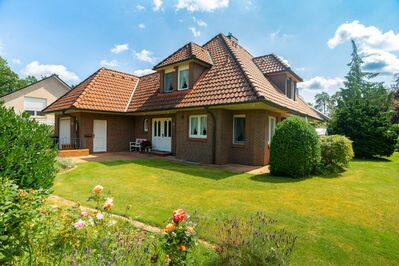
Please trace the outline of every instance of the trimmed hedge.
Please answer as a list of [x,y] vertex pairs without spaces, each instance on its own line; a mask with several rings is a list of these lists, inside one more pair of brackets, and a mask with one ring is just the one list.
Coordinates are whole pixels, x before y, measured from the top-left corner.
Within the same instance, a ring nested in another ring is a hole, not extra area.
[[50,136],[51,132],[49,126],[41,124],[29,118],[28,114],[17,115],[13,109],[8,109],[0,105],[0,175],[14,181],[21,188],[49,188],[52,186],[56,171],[55,166],[55,159],[57,152],[55,145]]
[[339,135],[333,135],[329,136],[321,136],[321,163],[323,168],[331,172],[338,172],[343,171],[344,167],[348,167],[350,161],[354,156],[352,145],[352,141],[347,138],[347,137]]
[[298,117],[290,117],[278,124],[276,131],[271,143],[270,152],[270,170],[272,175],[298,177],[308,176],[314,172],[320,161],[320,140],[314,128],[307,122],[303,119]]

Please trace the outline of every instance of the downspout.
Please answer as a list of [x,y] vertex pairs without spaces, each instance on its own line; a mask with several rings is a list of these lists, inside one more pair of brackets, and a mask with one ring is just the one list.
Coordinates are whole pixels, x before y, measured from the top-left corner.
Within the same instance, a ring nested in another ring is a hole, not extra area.
[[216,120],[215,115],[211,112],[209,110],[209,106],[205,106],[204,108],[207,113],[210,114],[210,115],[212,119],[212,129],[213,127],[212,136],[212,164],[215,164],[216,162],[216,126]]

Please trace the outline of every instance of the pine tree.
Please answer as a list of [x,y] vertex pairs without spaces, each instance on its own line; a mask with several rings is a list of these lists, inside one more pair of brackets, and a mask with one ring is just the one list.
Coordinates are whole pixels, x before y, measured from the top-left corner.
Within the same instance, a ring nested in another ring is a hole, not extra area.
[[389,156],[394,152],[394,146],[396,142],[396,133],[391,130],[391,123],[390,123],[393,94],[385,88],[383,83],[369,81],[378,75],[362,71],[363,59],[358,55],[356,43],[352,41],[353,50],[349,64],[349,72],[345,77],[344,88],[340,89],[336,96],[337,103],[328,126],[328,130],[329,134],[338,134],[348,136],[353,142],[353,146],[356,157]]
[[393,124],[399,124],[399,73],[395,75],[396,79],[396,83],[397,84],[393,85],[393,90],[395,94],[394,95],[394,110],[393,108],[394,114],[391,120]]

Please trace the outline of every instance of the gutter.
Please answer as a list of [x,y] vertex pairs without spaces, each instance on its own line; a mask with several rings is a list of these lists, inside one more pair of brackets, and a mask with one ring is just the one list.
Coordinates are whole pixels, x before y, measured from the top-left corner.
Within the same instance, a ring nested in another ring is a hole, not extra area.
[[212,131],[212,158],[211,160],[212,164],[216,164],[216,129],[217,131],[216,119],[215,115],[211,112],[209,110],[209,106],[205,106],[204,109],[212,118],[212,126],[213,130]]

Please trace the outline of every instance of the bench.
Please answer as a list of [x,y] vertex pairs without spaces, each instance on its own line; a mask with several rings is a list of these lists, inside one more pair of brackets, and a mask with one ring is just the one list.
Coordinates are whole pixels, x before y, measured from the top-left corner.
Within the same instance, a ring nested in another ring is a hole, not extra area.
[[146,139],[137,139],[133,142],[130,142],[129,145],[129,149],[131,152],[136,150],[141,151],[142,146],[142,142],[146,141]]

